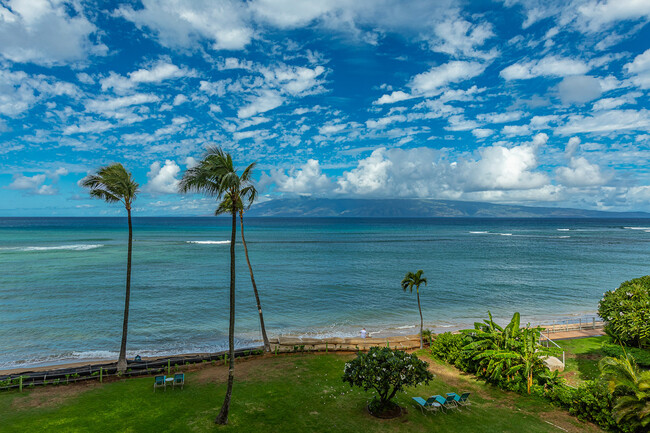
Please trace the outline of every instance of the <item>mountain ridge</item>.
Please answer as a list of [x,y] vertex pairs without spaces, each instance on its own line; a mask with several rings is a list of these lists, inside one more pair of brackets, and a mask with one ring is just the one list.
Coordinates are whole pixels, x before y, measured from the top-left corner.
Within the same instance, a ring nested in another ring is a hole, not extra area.
[[432,218],[436,217],[453,218],[641,218],[650,218],[650,212],[616,212],[570,208],[541,207],[447,200],[423,199],[336,199],[301,197],[276,199],[256,204],[248,211],[248,216],[257,217],[347,217]]

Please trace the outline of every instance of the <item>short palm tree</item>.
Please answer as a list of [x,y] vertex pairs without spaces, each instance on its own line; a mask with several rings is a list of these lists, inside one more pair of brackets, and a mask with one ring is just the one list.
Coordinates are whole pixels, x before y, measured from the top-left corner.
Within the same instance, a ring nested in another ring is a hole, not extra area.
[[418,270],[416,273],[408,272],[402,281],[401,285],[404,291],[410,289],[411,294],[414,286],[416,288],[416,292],[417,298],[420,317],[420,349],[424,348],[423,347],[423,337],[422,333],[423,329],[423,318],[421,308],[419,293],[419,287],[423,282],[426,287],[427,283],[427,279],[422,277],[423,270]]
[[119,162],[99,168],[96,174],[91,174],[82,180],[82,186],[90,189],[90,193],[91,197],[102,199],[109,203],[122,202],[126,209],[128,218],[128,242],[126,288],[125,303],[123,321],[122,339],[120,349],[117,366],[119,372],[124,373],[127,367],[126,356],[126,350],[130,295],[130,287],[132,256],[132,223],[131,216],[132,204],[135,199],[138,192],[139,185],[134,180],[131,174]]
[[[245,188],[240,197],[240,201],[237,205],[237,212],[239,213],[242,242],[244,248],[246,260],[248,265],[251,281],[256,301],[260,322],[261,332],[265,351],[270,352],[271,348],[267,335],[259,296],[249,256],[244,234],[244,222],[243,218],[244,210],[249,209],[257,196],[257,190],[252,185]],[[217,215],[231,212],[231,204],[229,198],[225,198],[214,213]]]
[[613,414],[618,424],[625,422],[641,431],[646,431],[650,425],[650,371],[640,371],[633,359],[627,353],[624,358],[605,357],[598,364],[601,371],[601,379],[607,383],[611,392],[616,394],[613,410]]
[[[244,198],[251,199],[250,187],[252,189],[251,173],[255,165],[254,163],[245,168],[240,177],[234,165],[231,155],[216,147],[209,147],[202,160],[194,167],[187,170],[180,182],[179,187],[180,192],[201,192],[220,201],[219,209],[224,199],[232,203],[239,203]],[[234,377],[234,360],[235,292],[235,253],[237,210],[237,206],[231,206],[228,210],[232,217],[232,225],[230,247],[230,278],[229,321],[229,371],[226,395],[219,414],[214,422],[224,425],[228,423],[228,415],[230,407]]]

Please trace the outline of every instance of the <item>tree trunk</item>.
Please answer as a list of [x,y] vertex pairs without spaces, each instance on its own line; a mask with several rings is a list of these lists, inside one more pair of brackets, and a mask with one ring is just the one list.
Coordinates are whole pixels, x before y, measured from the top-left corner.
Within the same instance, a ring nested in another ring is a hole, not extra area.
[[120,373],[124,373],[127,368],[126,353],[126,349],[128,326],[129,307],[130,299],[130,284],[132,260],[132,228],[131,211],[130,206],[127,206],[128,224],[129,233],[128,238],[127,268],[126,281],[125,308],[124,306],[123,324],[122,337],[120,351],[117,365],[117,369]]
[[419,289],[416,289],[416,293],[417,297],[419,312],[421,321],[420,332],[420,349],[423,349],[423,333],[422,335],[423,329],[423,318],[421,309],[419,293]]
[[[219,414],[215,421],[217,424],[226,425],[228,422],[228,416],[231,400],[234,377],[234,366],[235,362],[234,349],[235,304],[235,253],[236,231],[236,215],[237,211],[233,205],[232,214],[232,227],[230,249],[230,307],[229,330],[229,368],[226,395]],[[237,201],[233,199],[233,204]]]
[[263,338],[264,350],[269,353],[271,350],[270,344],[267,336],[262,312],[260,299],[258,293],[251,264],[249,258],[247,246],[245,239],[244,232],[243,213],[240,209],[240,224],[243,247],[244,247],[245,255],[249,270],[252,284],[259,314],[262,337]]

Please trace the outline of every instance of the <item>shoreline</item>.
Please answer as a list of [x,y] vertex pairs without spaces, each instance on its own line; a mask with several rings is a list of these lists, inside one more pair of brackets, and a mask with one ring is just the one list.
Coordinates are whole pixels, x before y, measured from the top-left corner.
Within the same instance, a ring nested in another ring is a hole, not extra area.
[[[321,338],[316,338],[308,336],[284,335],[270,338],[273,342],[272,345],[281,346],[285,341],[289,341],[293,344],[303,343],[314,347],[319,346],[324,346],[327,341],[337,344],[360,345],[364,348],[375,345],[383,345],[389,342],[400,344],[408,341],[419,340],[418,334],[399,334],[374,336],[369,333],[369,338],[351,337],[341,338],[337,337]],[[71,360],[53,364],[15,367],[7,369],[0,369],[0,376],[15,375],[30,372],[42,372],[107,364],[112,364],[118,361],[114,358],[98,358],[83,360]],[[573,339],[605,335],[603,328],[604,322],[596,322],[596,328],[592,329],[590,324],[583,327],[578,324],[556,325],[546,325],[547,334],[552,340]],[[155,356],[142,356],[141,359],[148,362],[177,357],[194,357],[207,356],[213,354],[208,352],[192,352],[190,353],[178,353]],[[457,330],[447,330],[442,332],[456,332]],[[406,344],[406,348],[412,348]]]

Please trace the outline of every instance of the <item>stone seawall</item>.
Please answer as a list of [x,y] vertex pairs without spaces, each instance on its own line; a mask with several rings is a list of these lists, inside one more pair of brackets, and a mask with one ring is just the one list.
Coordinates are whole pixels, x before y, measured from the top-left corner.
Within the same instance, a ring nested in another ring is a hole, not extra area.
[[408,335],[406,336],[400,336],[380,338],[325,338],[321,339],[292,336],[283,336],[269,339],[272,351],[283,352],[310,351],[364,351],[374,347],[389,347],[403,350],[412,349],[419,349],[420,345],[419,335]]

